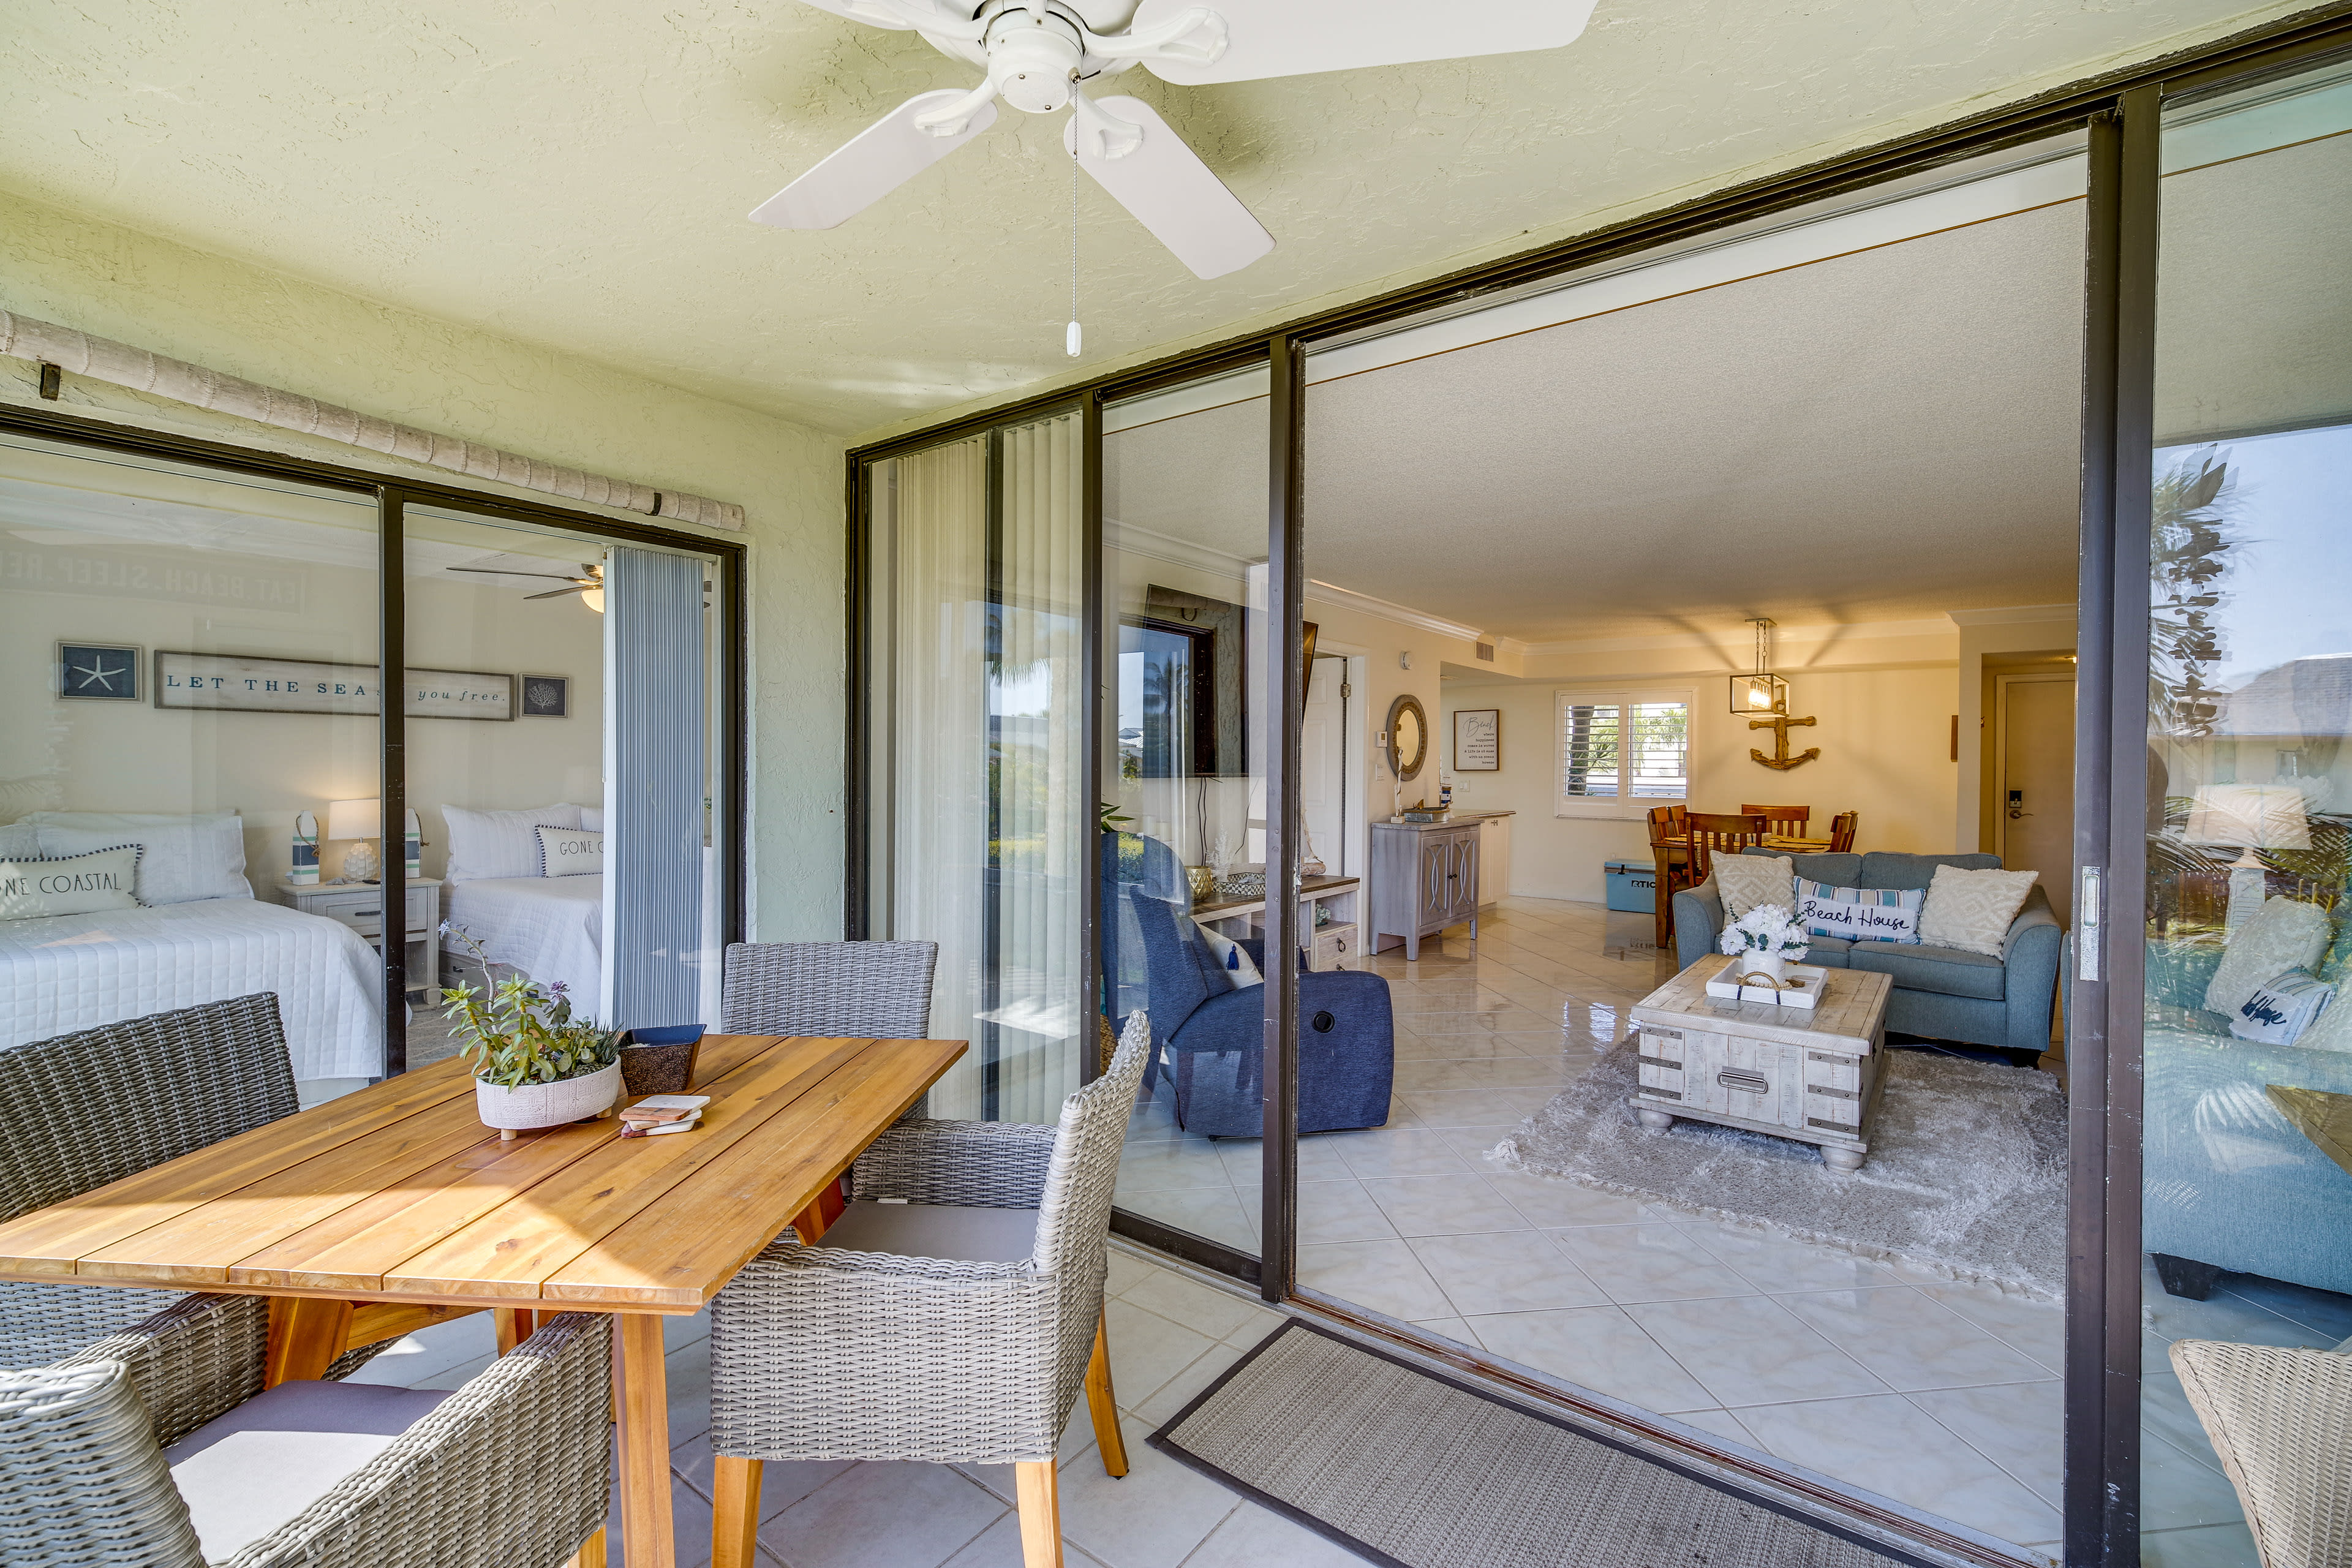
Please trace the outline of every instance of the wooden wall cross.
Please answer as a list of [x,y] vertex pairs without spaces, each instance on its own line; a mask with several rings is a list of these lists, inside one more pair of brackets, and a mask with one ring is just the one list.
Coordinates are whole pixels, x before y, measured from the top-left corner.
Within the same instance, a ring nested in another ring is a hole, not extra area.
[[1781,714],[1767,719],[1749,720],[1749,729],[1771,729],[1775,731],[1776,742],[1773,755],[1768,756],[1760,750],[1751,748],[1751,759],[1763,765],[1780,771],[1787,771],[1810,761],[1818,759],[1821,754],[1819,747],[1810,748],[1800,755],[1790,756],[1788,751],[1788,729],[1791,726],[1813,726],[1817,723],[1816,717],[1790,718]]

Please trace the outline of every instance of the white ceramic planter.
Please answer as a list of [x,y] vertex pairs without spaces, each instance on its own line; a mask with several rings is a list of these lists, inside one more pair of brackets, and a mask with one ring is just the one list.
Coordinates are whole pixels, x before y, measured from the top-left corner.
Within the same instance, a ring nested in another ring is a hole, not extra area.
[[484,1125],[506,1131],[540,1129],[565,1124],[605,1112],[614,1106],[621,1089],[621,1069],[617,1062],[594,1073],[555,1082],[509,1088],[476,1080],[478,1115]]
[[1732,967],[1738,975],[1743,976],[1753,973],[1760,973],[1776,982],[1785,979],[1788,959],[1785,955],[1777,953],[1768,954],[1750,952],[1735,960]]

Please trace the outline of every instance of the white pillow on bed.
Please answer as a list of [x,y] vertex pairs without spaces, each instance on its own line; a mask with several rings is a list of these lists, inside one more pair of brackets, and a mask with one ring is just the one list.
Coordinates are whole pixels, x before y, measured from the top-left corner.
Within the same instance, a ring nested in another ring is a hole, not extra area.
[[37,828],[30,825],[0,826],[0,858],[16,859],[29,859],[40,858]]
[[583,830],[601,833],[604,830],[604,808],[600,806],[592,807],[583,805],[580,807],[580,827]]
[[43,857],[53,858],[85,854],[127,843],[137,843],[144,850],[138,861],[138,899],[142,904],[156,906],[214,899],[251,899],[254,891],[246,878],[244,824],[234,812],[185,815],[121,813],[39,812],[26,819],[37,830]]
[[560,878],[583,875],[601,875],[604,870],[604,840],[603,833],[541,826],[534,830],[541,850],[540,875],[544,878]]
[[540,826],[571,829],[580,828],[581,807],[565,802],[541,807],[506,811],[477,811],[447,805],[442,806],[448,837],[446,879],[451,882],[497,879],[538,878],[541,874],[540,848],[535,831]]

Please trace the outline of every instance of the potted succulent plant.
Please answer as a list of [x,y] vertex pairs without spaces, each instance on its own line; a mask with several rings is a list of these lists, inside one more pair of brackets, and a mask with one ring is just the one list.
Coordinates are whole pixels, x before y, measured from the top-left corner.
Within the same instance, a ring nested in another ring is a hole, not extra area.
[[[621,1089],[620,1034],[576,1017],[561,982],[544,990],[526,976],[515,973],[494,981],[487,993],[464,984],[442,991],[443,1009],[460,1042],[459,1054],[472,1070],[480,1121],[510,1139],[516,1131],[546,1128],[610,1113]],[[458,940],[467,941],[489,973],[488,956],[460,932]]]

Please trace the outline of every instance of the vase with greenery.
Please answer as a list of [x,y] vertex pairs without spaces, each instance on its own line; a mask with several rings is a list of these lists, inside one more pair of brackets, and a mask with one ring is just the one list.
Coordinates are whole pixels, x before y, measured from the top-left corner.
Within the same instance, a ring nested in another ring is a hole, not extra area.
[[1802,957],[1810,945],[1810,937],[1784,905],[1761,905],[1751,909],[1725,929],[1719,942],[1720,950],[1732,958],[1727,976],[1736,981],[1759,973],[1777,983],[1784,978],[1787,963]]
[[609,1113],[621,1089],[621,1035],[575,1016],[562,982],[543,989],[520,973],[495,977],[488,955],[462,931],[454,935],[482,963],[488,988],[457,985],[442,991],[443,1010],[459,1043],[458,1054],[473,1073],[479,1119],[510,1137],[519,1130],[544,1128]]

